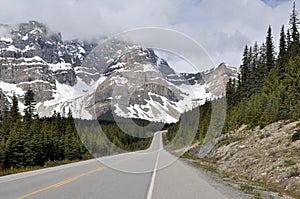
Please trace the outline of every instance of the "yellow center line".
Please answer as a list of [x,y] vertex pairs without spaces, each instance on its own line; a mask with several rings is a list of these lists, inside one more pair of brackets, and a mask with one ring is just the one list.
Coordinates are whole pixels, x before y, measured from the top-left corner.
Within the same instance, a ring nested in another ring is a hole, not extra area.
[[[105,166],[98,168],[81,174],[63,181],[59,182],[43,188],[37,190],[22,196],[21,196],[16,199],[23,199],[30,196],[37,194],[41,192],[43,192],[50,189],[59,187],[67,184],[77,180],[80,178],[96,172],[102,171],[108,168]],[[130,157],[113,163],[112,165],[115,165],[133,158],[136,157],[135,155],[134,157]]]

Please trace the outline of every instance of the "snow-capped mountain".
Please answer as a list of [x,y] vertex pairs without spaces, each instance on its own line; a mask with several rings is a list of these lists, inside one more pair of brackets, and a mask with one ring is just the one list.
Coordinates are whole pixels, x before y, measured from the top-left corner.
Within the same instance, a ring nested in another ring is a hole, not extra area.
[[45,25],[34,21],[13,26],[1,25],[0,29],[5,33],[0,36],[0,108],[11,103],[11,98],[14,94],[19,98],[21,111],[24,107],[23,102],[24,93],[29,89],[34,91],[37,103],[36,107],[40,116],[51,116],[55,111],[65,115],[70,107],[74,117],[85,119],[95,119],[109,112],[113,113],[120,117],[145,119],[150,121],[175,122],[179,119],[181,113],[203,103],[207,99],[224,94],[226,83],[230,77],[237,77],[237,70],[225,64],[209,71],[193,74],[178,74],[170,67],[167,61],[157,56],[153,50],[118,40],[112,40],[102,43],[98,43],[74,41],[63,41],[60,34],[50,32]]

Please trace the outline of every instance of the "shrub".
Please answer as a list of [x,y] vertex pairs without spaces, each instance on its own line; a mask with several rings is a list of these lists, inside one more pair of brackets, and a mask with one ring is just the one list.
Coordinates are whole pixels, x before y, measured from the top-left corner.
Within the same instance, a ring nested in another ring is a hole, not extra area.
[[284,166],[292,166],[296,164],[294,161],[290,160],[285,160],[284,162]]
[[300,175],[300,172],[298,168],[296,166],[295,169],[294,167],[290,173],[289,177],[291,178],[292,177],[296,177]]
[[292,136],[292,142],[299,140],[300,140],[300,130],[297,130]]

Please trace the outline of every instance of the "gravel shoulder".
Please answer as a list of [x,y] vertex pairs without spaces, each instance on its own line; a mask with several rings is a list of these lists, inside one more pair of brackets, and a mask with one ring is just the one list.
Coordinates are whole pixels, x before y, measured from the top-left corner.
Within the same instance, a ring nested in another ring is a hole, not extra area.
[[182,161],[187,165],[191,167],[191,169],[193,169],[197,171],[198,175],[216,189],[220,192],[224,194],[224,196],[230,199],[248,199],[252,196],[239,190],[238,187],[233,186],[233,184],[226,183],[222,178],[215,173],[212,172],[206,169],[202,168],[197,165],[197,161],[189,159],[185,159],[181,158],[181,162]]
[[[299,137],[300,133],[300,121],[293,122],[285,121],[280,121],[261,128],[257,127],[252,129],[247,128],[247,126],[243,126],[239,129],[224,135],[218,138],[218,142],[206,157],[199,159],[197,155],[201,147],[196,147],[185,153],[183,157],[189,159],[190,164],[203,170],[231,187],[244,193],[251,198],[260,198],[281,199],[300,198],[300,141]],[[241,198],[238,195],[231,198]]]

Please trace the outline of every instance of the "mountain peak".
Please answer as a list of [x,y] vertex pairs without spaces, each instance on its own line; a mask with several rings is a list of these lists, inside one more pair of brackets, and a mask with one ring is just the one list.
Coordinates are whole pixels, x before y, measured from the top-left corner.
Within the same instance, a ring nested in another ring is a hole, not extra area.
[[[178,74],[170,66],[167,60],[160,58],[153,49],[140,46],[116,39],[112,39],[102,43],[88,43],[77,41],[63,41],[59,33],[50,33],[44,24],[35,21],[31,21],[15,26],[3,26],[11,31],[6,37],[0,37],[0,64],[1,68],[0,81],[0,105],[9,103],[14,94],[20,99],[20,110],[23,110],[24,92],[30,89],[36,94],[37,110],[41,116],[51,116],[55,110],[65,116],[65,110],[71,108],[74,118],[95,119],[104,114],[112,112],[122,117],[143,119],[151,121],[176,122],[182,113],[204,103],[206,99],[224,94],[224,86],[230,77],[235,76],[236,71],[224,64],[207,72],[201,72],[193,74]],[[130,96],[127,104],[122,101],[126,96]]]

